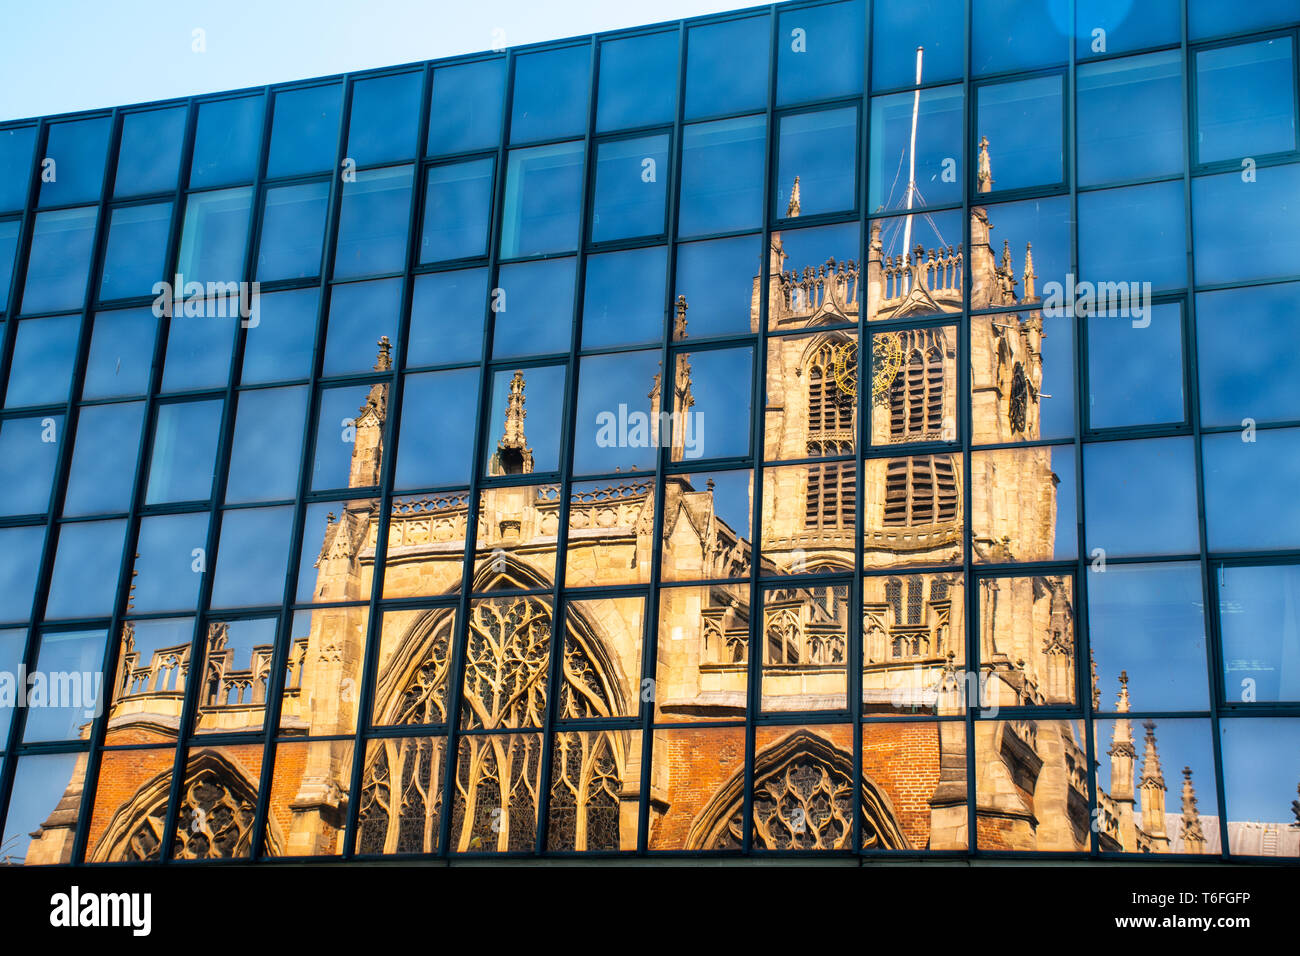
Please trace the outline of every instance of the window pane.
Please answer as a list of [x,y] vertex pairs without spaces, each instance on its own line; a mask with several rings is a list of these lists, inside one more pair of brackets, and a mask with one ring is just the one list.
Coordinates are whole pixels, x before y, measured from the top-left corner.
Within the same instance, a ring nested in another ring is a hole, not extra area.
[[152,294],[164,271],[172,214],[172,203],[168,203],[117,208],[112,213],[99,296],[102,301]]
[[[83,407],[78,418],[77,433],[63,511],[64,517],[125,512],[130,510],[134,479],[133,460],[139,445],[144,418],[145,403],[133,403]],[[115,467],[105,467],[105,462],[113,462]]]
[[0,221],[0,312],[4,312],[9,303],[9,295],[16,251],[21,222],[17,219]]
[[656,376],[660,369],[660,353],[655,350],[632,353],[586,357],[580,363],[574,442],[573,472],[587,474],[620,471],[653,471],[659,446],[668,436],[662,434],[658,417],[660,393],[654,390]]
[[[748,578],[753,551],[750,541],[752,525],[751,491],[753,480],[752,469],[700,472],[673,478],[681,492],[681,501],[689,507],[697,503],[709,513],[722,547],[715,551],[696,548],[681,549],[669,536],[663,541],[662,581],[684,581],[723,578]],[[744,650],[735,648],[737,638],[743,645],[748,639],[748,628],[741,608],[748,603],[747,586],[745,600],[735,605],[734,613],[724,604],[717,606],[711,617],[716,625],[721,617],[730,631],[724,645],[710,642],[706,653],[699,654],[702,662],[720,662]],[[683,619],[684,612],[678,607],[676,624],[696,631],[702,624],[698,613],[693,622]],[[678,653],[691,653],[689,648],[679,648]],[[666,620],[661,616],[661,629]],[[664,663],[661,649],[660,666]]]
[[335,279],[402,271],[406,262],[406,241],[409,228],[413,167],[402,166],[357,173],[355,182],[344,182],[334,272]]
[[415,278],[406,359],[408,367],[466,362],[478,362],[482,354],[484,324],[488,298],[488,269],[475,269],[422,275]]
[[1080,58],[1180,42],[1182,3],[1178,0],[1152,0],[1139,4],[1126,0],[1076,0],[1076,51]]
[[250,182],[255,177],[262,131],[264,97],[258,96],[201,103],[199,107],[189,188],[196,188]]
[[206,678],[199,695],[193,730],[195,734],[226,732],[235,729],[252,731],[262,729],[265,712],[265,692],[269,679],[276,642],[277,618],[270,617],[208,623],[201,651],[203,659],[201,665]]
[[32,864],[62,864],[71,862],[72,846],[70,839],[61,842],[36,839],[32,834],[48,834],[41,827],[56,810],[73,814],[79,813],[87,759],[84,753],[28,755],[18,760],[14,780],[14,787],[3,832],[0,837],[6,849],[6,856],[14,861]]
[[[1300,720],[1280,718],[1238,719],[1223,719],[1220,725],[1230,853],[1246,855],[1300,856],[1300,830],[1294,827],[1294,808],[1290,805],[1297,797],[1296,781],[1300,776]],[[1197,777],[1199,799],[1215,804],[1213,774]],[[1205,826],[1207,837],[1217,836],[1217,827]]]
[[586,45],[550,50],[519,55],[515,61],[514,90],[510,142],[515,143],[533,140],[551,139],[580,134],[586,129],[591,49]]
[[679,33],[670,32],[605,41],[600,46],[599,90],[597,101],[596,129],[600,131],[671,123],[674,118],[678,69]]
[[24,743],[80,739],[83,735],[83,729],[102,709],[100,695],[104,690],[101,677],[106,636],[103,630],[64,632],[46,632],[40,636],[36,669],[52,683],[65,676],[68,683],[46,687],[50,697],[45,707],[29,707],[23,738]]
[[1229,433],[1204,436],[1202,440],[1205,476],[1205,502],[1208,546],[1211,551],[1241,551],[1290,549],[1300,546],[1300,510],[1294,506],[1295,489],[1300,486],[1300,429],[1265,429],[1250,433]]
[[978,149],[987,139],[992,172],[991,182],[986,186],[983,182],[983,170],[977,165],[977,188],[981,193],[996,187],[997,191],[1060,183],[1063,179],[1063,122],[1062,77],[1054,75],[982,86],[977,89],[977,110],[974,146]]
[[688,236],[756,228],[762,223],[764,169],[766,141],[764,116],[754,116],[689,126],[684,130],[678,234]]
[[500,292],[494,295],[493,314],[494,323],[493,358],[567,352],[571,343],[576,262],[571,258],[508,265],[500,268],[498,278]]
[[783,105],[858,93],[862,90],[865,28],[865,5],[857,2],[780,11],[777,32],[777,104]]
[[154,342],[159,321],[148,308],[96,313],[82,394],[84,399],[142,395],[147,392],[153,364]]
[[664,246],[653,247],[589,256],[586,267],[583,303],[582,348],[657,342],[662,338],[664,325],[664,300],[667,251]]
[[463,163],[432,167],[428,170],[420,258],[421,263],[479,257],[486,254],[492,210],[495,159],[486,158]]
[[305,378],[311,374],[320,292],[315,288],[260,294],[256,325],[250,320],[245,340],[241,381],[244,385]]
[[0,209],[9,210],[20,209],[26,204],[30,173],[35,166],[33,154],[37,131],[35,126],[0,130]]
[[961,78],[964,67],[964,42],[961,30],[952,27],[965,19],[965,5],[959,0],[914,0],[905,4],[877,3],[873,5],[872,62],[872,86],[876,89],[912,86],[916,78],[916,50],[922,46],[922,82]]
[[[1082,278],[1097,285],[1098,297],[1107,299],[1106,288],[1117,282],[1124,287],[1118,299],[1121,303],[1148,282],[1155,290],[1176,289],[1186,286],[1186,223],[1183,183],[1176,181],[1085,193],[1079,196],[1079,256]],[[1131,303],[1127,310],[1121,305],[1118,313],[1133,312]],[[1097,302],[1097,310],[1107,307],[1103,302]],[[1115,312],[1113,296],[1110,301],[1110,311]]]
[[237,282],[243,279],[244,256],[250,211],[253,197],[251,187],[190,194],[187,201],[177,269],[186,282]]
[[423,73],[407,73],[398,75],[378,77],[356,81],[353,86],[346,156],[360,166],[381,162],[412,158],[415,154],[418,119],[423,79]]
[[689,118],[758,109],[766,107],[769,78],[770,19],[766,15],[721,23],[696,25],[689,28],[685,96],[685,115]]
[[427,151],[431,156],[495,147],[499,143],[505,84],[505,58],[441,67],[434,70],[430,109]]
[[260,389],[239,393],[229,473],[225,496],[227,504],[293,498],[297,490],[303,428],[309,395],[306,386],[281,389]]
[[[856,177],[857,111],[854,107],[827,111],[795,114],[782,117],[779,122],[779,138],[778,177],[774,199],[774,217],[804,216],[853,209],[856,205]],[[793,187],[797,179],[802,185],[797,195]]]
[[320,273],[322,251],[330,185],[326,181],[267,189],[265,197],[256,273],[260,281],[312,277]]
[[[858,338],[849,332],[826,332],[809,335],[788,335],[768,338],[764,461],[787,460],[852,454],[856,448],[858,429],[856,395]],[[881,436],[891,428],[890,415],[875,415],[874,427]],[[940,343],[946,338],[955,342],[955,329],[937,331]],[[933,370],[928,382],[941,382],[941,369]],[[938,366],[942,367],[941,350],[930,350]],[[937,433],[939,421],[933,423]]]
[[849,263],[857,259],[860,245],[860,229],[856,223],[799,229],[787,229],[772,236],[768,324],[769,329],[786,331],[806,327],[814,322],[827,325],[856,322],[859,306],[856,270],[850,270]]
[[1195,245],[1195,280],[1198,285],[1239,280],[1295,275],[1300,257],[1300,217],[1294,216],[1294,197],[1300,194],[1300,165],[1258,168],[1255,181],[1244,183],[1239,172],[1192,179],[1193,241]]
[[1225,693],[1227,700],[1260,701],[1300,701],[1300,600],[1300,565],[1222,567],[1218,572],[1220,625],[1223,643]]
[[[371,499],[314,502],[305,506],[295,600],[300,603],[369,600],[372,589],[372,575],[368,566],[370,558],[359,555],[358,551],[368,546],[365,535],[379,521],[379,501]],[[345,545],[348,540],[358,543],[356,548]],[[327,549],[332,552],[323,560],[321,556]],[[339,545],[339,551],[333,552],[333,545]],[[390,533],[390,548],[395,544]]]
[[111,118],[103,117],[77,121],[50,124],[44,160],[53,160],[53,166],[43,164],[39,204],[45,206],[99,200],[112,124]]
[[21,308],[27,313],[80,309],[84,302],[97,215],[95,207],[39,213],[35,218]]
[[754,352],[752,347],[688,352],[678,351],[673,358],[675,382],[686,383],[686,392],[675,386],[672,410],[671,459],[675,461],[748,456],[752,453],[751,442],[752,390]]
[[1181,56],[1177,50],[1130,58],[1083,65],[1078,68],[1078,182],[1087,185],[1181,173],[1185,138],[1183,125]]
[[278,604],[283,595],[294,508],[286,507],[245,509],[223,512],[211,607],[225,607]]
[[132,580],[131,605],[133,611],[140,613],[193,610],[197,603],[200,585],[208,564],[206,551],[209,525],[209,512],[144,517],[141,521]]
[[[1300,351],[1281,344],[1300,341],[1300,315],[1294,306],[1300,298],[1300,286],[1293,283],[1198,294],[1196,300],[1198,365],[1202,422],[1206,425],[1244,425],[1246,419],[1258,422],[1300,420]],[[1242,343],[1259,343],[1265,347],[1246,347]]]
[[1002,449],[971,454],[972,513],[970,530],[975,561],[1002,563],[1075,559],[1078,545],[1075,451],[1071,445]]
[[495,372],[492,383],[493,392],[488,422],[488,440],[484,473],[490,476],[558,471],[561,446],[561,414],[565,395],[566,371],[565,366],[542,366],[512,372],[507,370]]
[[119,197],[175,190],[181,153],[184,144],[187,112],[185,107],[128,114],[124,116],[114,183],[114,196]]
[[59,527],[57,548],[45,612],[45,619],[101,617],[110,615],[113,611],[127,522],[123,520],[65,523]]
[[846,584],[763,591],[761,682],[761,709],[766,712],[797,710],[841,710],[847,707],[847,648],[850,616],[849,588]]
[[1188,11],[1189,37],[1199,38],[1228,33],[1245,32],[1300,19],[1300,11],[1295,4],[1295,0],[1278,0],[1272,3],[1244,6],[1238,9],[1230,5],[1226,6],[1216,0],[1189,0]]
[[476,410],[478,406],[479,384],[479,369],[464,369],[445,372],[413,374],[405,378],[397,462],[395,466],[394,487],[399,489],[468,484],[473,456]]
[[75,360],[81,322],[80,315],[24,320],[18,323],[5,402],[6,408],[67,402]]
[[[922,91],[918,100],[909,92],[872,99],[871,163],[868,173],[870,212],[957,203],[961,202],[964,179],[961,144],[964,104],[960,86]],[[911,133],[913,105],[918,107],[915,148],[915,191],[909,204],[905,169],[910,170],[913,159]]]
[[1015,70],[1026,70],[1063,63],[1067,60],[1071,5],[1069,0],[974,0],[971,13],[972,33],[972,73],[976,75]]
[[[166,349],[162,387],[162,392],[171,392],[225,386],[230,376],[231,357],[236,329],[241,320],[233,316],[201,315],[200,317],[180,316],[171,319]],[[211,301],[199,305],[211,306]]]
[[[971,338],[972,440],[975,445],[1072,437],[1074,433],[1074,376],[1073,317],[1064,316],[1043,317],[1037,312],[972,317]],[[1029,345],[1034,337],[1039,341],[1037,351]]]
[[1087,551],[1095,560],[1098,547],[1109,557],[1123,555],[1194,553],[1199,550],[1196,516],[1196,487],[1193,449],[1190,438],[1166,438],[1151,440],[1096,443],[1084,446],[1084,478]]
[[373,371],[377,364],[377,345],[383,351],[382,337],[386,337],[390,343],[396,340],[401,298],[401,278],[367,282],[339,284],[332,287],[327,326],[323,374],[329,376]]
[[667,192],[669,163],[667,134],[650,137],[598,143],[596,157],[596,178],[591,238],[593,242],[660,234],[665,231],[665,201]]
[[323,171],[331,168],[335,162],[342,91],[341,83],[331,85],[281,92],[275,95],[271,140],[266,172],[267,178]]
[[1296,149],[1295,104],[1295,68],[1291,36],[1283,36],[1251,43],[1196,52],[1196,95],[1199,162],[1206,163]]
[[[980,702],[983,708],[1028,706],[1076,703],[1076,675],[1078,648],[1076,633],[1075,581],[1071,574],[986,577],[978,581],[981,664],[988,669],[987,680],[981,683]],[[1024,682],[1030,674],[1037,678],[1036,685]]]
[[[36,418],[13,418],[0,421],[0,483],[6,490],[0,509],[2,515],[44,514],[48,511],[52,484],[64,425],[63,415]],[[74,458],[73,477],[77,476],[78,459]],[[129,470],[124,469],[129,484]]]
[[1089,421],[1092,428],[1109,428],[1145,424],[1181,423],[1184,419],[1182,307],[1177,303],[1151,306],[1145,324],[1139,319],[1091,314],[1087,317],[1089,380]]
[[41,565],[41,557],[46,529],[42,525],[0,529],[0,621],[25,621],[31,616],[33,593]]
[[223,404],[221,400],[162,405],[158,408],[146,500],[147,504],[188,500],[203,501],[211,497],[214,470]]
[[[27,636],[26,628],[0,630],[0,672],[8,674],[16,674],[19,670],[24,655]],[[7,744],[12,718],[16,708],[11,705],[0,709],[0,740],[4,740]]]
[[510,151],[505,190],[500,253],[504,258],[573,250],[578,244],[580,199],[583,188],[583,143],[575,142]]
[[388,387],[380,384],[371,386],[361,385],[327,389],[321,393],[316,436],[314,467],[311,486],[313,490],[377,485],[381,474],[383,449],[382,442],[383,419],[378,415],[366,413],[374,406],[382,415],[387,401]]
[[761,239],[755,235],[736,238],[680,244],[678,248],[676,283],[674,292],[675,310],[679,310],[684,297],[687,310],[687,334],[694,338],[756,331],[757,318],[753,311],[753,287],[761,268]]

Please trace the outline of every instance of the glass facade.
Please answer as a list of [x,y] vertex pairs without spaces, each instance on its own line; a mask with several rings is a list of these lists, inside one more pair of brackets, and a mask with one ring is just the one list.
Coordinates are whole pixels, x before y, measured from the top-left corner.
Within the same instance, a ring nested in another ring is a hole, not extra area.
[[577,40],[187,100],[0,125],[0,861],[31,864],[228,859],[816,853],[914,857],[1266,859],[1300,853],[1300,390],[1295,346],[1300,299],[1299,7],[1281,2],[1226,18],[1210,2],[1106,3],[1011,0],[791,3]]

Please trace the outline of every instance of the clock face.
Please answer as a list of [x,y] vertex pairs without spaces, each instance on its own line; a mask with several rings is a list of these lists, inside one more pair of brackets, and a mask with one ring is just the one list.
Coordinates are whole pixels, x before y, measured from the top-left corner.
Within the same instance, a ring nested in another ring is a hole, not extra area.
[[878,400],[887,394],[903,364],[903,352],[898,333],[880,333],[874,335],[872,341],[872,399]]
[[855,405],[857,396],[857,345],[855,341],[849,341],[834,346],[832,353],[834,381],[836,388],[836,403],[842,405]]

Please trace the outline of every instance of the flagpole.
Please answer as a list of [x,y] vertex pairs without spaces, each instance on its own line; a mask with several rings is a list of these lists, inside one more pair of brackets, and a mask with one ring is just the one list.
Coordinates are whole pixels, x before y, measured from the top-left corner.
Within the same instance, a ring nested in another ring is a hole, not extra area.
[[[913,106],[910,136],[909,159],[909,177],[907,186],[906,207],[908,211],[905,221],[903,251],[906,256],[911,255],[910,242],[912,227],[912,218],[913,198],[915,191],[915,153],[919,108],[920,89],[922,70],[923,47],[918,46],[916,61],[916,87]],[[910,281],[910,274],[904,273],[904,292],[909,291]]]

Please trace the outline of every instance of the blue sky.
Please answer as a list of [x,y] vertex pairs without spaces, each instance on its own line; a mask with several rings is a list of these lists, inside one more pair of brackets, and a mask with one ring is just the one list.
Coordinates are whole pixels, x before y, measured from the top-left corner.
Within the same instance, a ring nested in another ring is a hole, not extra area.
[[[62,0],[54,17],[46,4],[11,4],[5,15],[6,29],[0,35],[0,121],[192,95],[476,52],[502,45],[519,45],[752,6],[732,0],[662,0],[651,7],[594,0],[541,3],[518,0],[454,3],[443,0],[276,0],[270,3],[246,0],[116,0]],[[193,51],[195,29],[205,30],[206,52]]]

